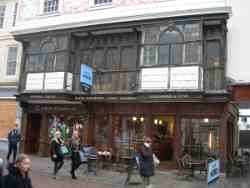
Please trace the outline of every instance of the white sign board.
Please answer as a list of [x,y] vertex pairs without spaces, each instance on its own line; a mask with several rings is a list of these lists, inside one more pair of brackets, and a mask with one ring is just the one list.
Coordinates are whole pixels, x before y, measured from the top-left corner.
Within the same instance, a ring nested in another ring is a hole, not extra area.
[[26,90],[41,90],[43,89],[43,85],[44,73],[29,73],[27,74],[26,83]]
[[67,85],[66,89],[68,90],[72,90],[72,85],[73,77],[72,73],[69,73],[68,71],[67,76]]
[[220,172],[219,160],[215,160],[208,163],[207,183],[208,183],[208,184],[212,182],[218,178],[219,178]]
[[161,67],[163,68],[143,68],[141,71],[141,89],[145,89],[143,90],[150,89],[150,90],[157,89],[167,89],[168,87],[168,72],[169,68],[165,67]]
[[192,66],[190,67],[172,67],[170,70],[170,89],[199,89],[199,67],[197,66]]
[[45,73],[45,88],[43,89],[47,89],[50,90],[48,89],[54,90],[59,89],[63,89],[64,83],[64,72],[53,72],[49,73]]

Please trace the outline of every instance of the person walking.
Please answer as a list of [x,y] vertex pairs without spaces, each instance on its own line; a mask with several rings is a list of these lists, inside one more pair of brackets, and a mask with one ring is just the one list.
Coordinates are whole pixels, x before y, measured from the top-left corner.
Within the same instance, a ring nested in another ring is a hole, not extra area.
[[72,137],[70,141],[71,155],[71,169],[70,174],[71,172],[72,179],[77,179],[76,174],[75,176],[75,171],[77,170],[81,163],[80,155],[79,150],[80,152],[80,140],[78,131],[74,131]]
[[3,182],[4,184],[3,180],[3,176],[4,166],[4,162],[2,158],[0,158],[0,188],[4,188]]
[[58,172],[62,167],[64,163],[64,158],[63,154],[61,150],[61,148],[63,145],[64,144],[62,138],[61,140],[61,135],[60,131],[56,131],[50,147],[51,147],[51,158],[54,163],[54,167],[53,176],[54,174],[53,178],[56,179],[56,176]]
[[21,138],[18,130],[16,129],[18,128],[15,128],[11,130],[8,134],[8,146],[9,146],[8,148],[7,161],[10,162],[9,160],[12,153],[13,153],[13,158],[12,162],[15,163],[17,153],[18,143],[20,142],[20,138]]
[[20,154],[18,157],[18,158],[14,164],[9,164],[8,169],[9,172],[8,175],[4,176],[4,182],[3,184],[4,188],[33,188],[31,180],[28,174],[28,173],[30,169],[30,160],[28,156],[24,154]]
[[149,137],[145,137],[144,139],[144,143],[143,144],[139,149],[138,154],[139,152],[139,168],[140,174],[142,178],[143,182],[143,187],[146,188],[151,188],[150,181],[150,177],[154,175],[154,165],[153,154],[151,146],[152,145],[152,141]]

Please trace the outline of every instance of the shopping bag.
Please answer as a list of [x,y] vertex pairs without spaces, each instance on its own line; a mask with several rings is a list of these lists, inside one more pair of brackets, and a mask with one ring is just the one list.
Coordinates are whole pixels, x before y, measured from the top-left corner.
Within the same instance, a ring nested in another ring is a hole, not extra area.
[[155,167],[159,166],[160,162],[160,161],[155,154],[153,154],[153,158],[154,164]]
[[87,162],[87,157],[85,152],[83,151],[79,151],[80,161],[80,162],[85,163],[83,162]]
[[60,147],[62,155],[68,155],[70,153],[67,147],[65,146],[61,146],[61,149]]

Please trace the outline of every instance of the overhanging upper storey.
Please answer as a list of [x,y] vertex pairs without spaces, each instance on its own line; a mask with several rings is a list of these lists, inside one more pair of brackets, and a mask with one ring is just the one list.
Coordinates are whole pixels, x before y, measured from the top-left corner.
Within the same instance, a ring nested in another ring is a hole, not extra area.
[[[77,97],[86,96],[92,96],[96,97],[109,96],[111,101],[116,97],[127,96],[126,101],[130,97],[136,100],[146,100],[147,96],[151,96],[151,100],[162,100],[175,98],[179,100],[193,100],[204,101],[204,98],[218,98],[229,97],[226,88],[225,70],[226,64],[225,52],[226,46],[226,25],[228,14],[216,14],[212,15],[189,16],[163,19],[158,19],[135,22],[130,22],[75,28],[64,30],[14,36],[23,43],[24,49],[22,71],[19,88],[20,93],[25,95],[41,93],[44,95],[52,93],[68,93]],[[93,69],[93,84],[88,92],[84,91],[81,82],[81,67],[87,67]]]

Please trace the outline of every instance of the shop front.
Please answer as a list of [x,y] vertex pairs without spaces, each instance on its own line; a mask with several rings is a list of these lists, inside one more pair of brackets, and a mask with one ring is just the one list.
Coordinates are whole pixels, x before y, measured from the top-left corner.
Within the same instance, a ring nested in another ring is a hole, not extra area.
[[230,105],[227,103],[164,103],[146,103],[126,104],[118,103],[114,104],[104,103],[97,103],[93,104],[92,121],[93,132],[93,136],[90,143],[99,150],[110,150],[118,159],[120,155],[127,155],[136,152],[139,145],[143,143],[143,137],[148,136],[152,138],[153,142],[153,151],[158,156],[161,161],[161,166],[163,169],[170,168],[176,168],[176,160],[185,154],[189,154],[194,159],[201,160],[205,160],[209,157],[217,158],[221,160],[223,166],[228,157],[233,154],[234,146],[234,129],[233,125],[235,121],[235,115],[228,111]]
[[56,130],[60,131],[63,139],[67,143],[68,139],[71,138],[73,130],[78,130],[80,134],[82,140],[88,136],[84,136],[87,123],[88,114],[86,111],[86,106],[81,104],[53,104],[48,101],[48,103],[39,103],[32,101],[35,103],[29,103],[24,106],[23,107],[22,123],[21,132],[22,139],[21,144],[21,151],[27,153],[38,154],[42,156],[48,156],[49,152],[49,146],[50,142],[53,137]]

